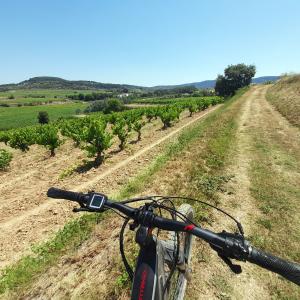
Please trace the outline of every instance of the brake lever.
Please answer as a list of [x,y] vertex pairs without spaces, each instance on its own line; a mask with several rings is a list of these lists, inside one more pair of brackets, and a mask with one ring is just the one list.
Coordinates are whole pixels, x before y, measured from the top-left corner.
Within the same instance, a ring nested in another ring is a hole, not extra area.
[[232,262],[228,257],[221,255],[218,251],[218,256],[226,263],[233,273],[238,274],[242,273],[242,269],[240,265],[234,264]]
[[73,211],[75,213],[86,211],[88,211],[89,213],[90,210],[84,207],[79,207],[81,208],[73,208],[72,212]]

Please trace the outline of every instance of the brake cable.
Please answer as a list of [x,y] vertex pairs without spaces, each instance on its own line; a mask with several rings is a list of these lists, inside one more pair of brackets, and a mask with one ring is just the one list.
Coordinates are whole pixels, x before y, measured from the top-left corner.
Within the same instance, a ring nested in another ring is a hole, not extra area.
[[[178,260],[180,248],[180,245],[179,232],[176,232],[176,238],[177,242],[175,245],[175,238],[174,241],[174,247],[177,243],[176,252],[173,260],[171,269],[163,288],[163,295],[164,295],[170,282],[173,275],[175,271]],[[170,208],[171,212],[168,210],[167,210],[171,215],[173,220],[176,220],[176,211],[174,203],[169,199],[164,199],[161,204],[158,204],[160,208],[168,207],[164,205],[163,206],[163,202],[168,201],[173,206],[173,210],[172,208]]]
[[[148,200],[157,201],[165,199],[174,199],[191,201],[200,203],[213,208],[227,216],[233,220],[236,224],[241,235],[244,236],[244,231],[241,223],[231,215],[222,209],[216,206],[204,201],[192,198],[179,196],[169,196],[155,195],[151,195],[153,196],[148,196],[137,198],[130,199],[122,201],[119,203],[125,204],[141,201]],[[159,199],[154,199],[157,198]]]
[[154,198],[159,197],[162,199],[168,198],[169,199],[174,199],[191,201],[200,203],[206,205],[215,209],[232,219],[236,224],[241,235],[244,236],[244,231],[241,223],[231,215],[222,209],[217,207],[217,206],[211,204],[204,201],[187,197],[175,196],[162,196],[158,195],[156,196],[151,196]]
[[128,223],[130,220],[130,218],[127,218],[124,222],[121,229],[119,239],[120,251],[121,257],[127,273],[131,281],[133,281],[133,270],[129,264],[125,254],[124,247],[124,232]]
[[[156,195],[152,196],[148,196],[124,200],[119,203],[125,204],[142,201],[152,201],[155,208],[164,209],[170,213],[173,220],[178,216],[182,220],[186,222],[187,221],[195,226],[199,226],[180,212],[175,209],[174,203],[169,199],[185,200],[190,201],[197,202],[202,204],[213,208],[227,216],[233,220],[236,224],[241,235],[244,236],[244,231],[241,223],[231,215],[225,211],[221,209],[216,206],[201,200],[191,198],[187,197],[175,196],[167,196]],[[120,250],[122,259],[126,270],[128,274],[131,281],[133,280],[133,271],[128,262],[124,250],[124,232],[127,225],[130,219],[118,214],[126,220],[124,222],[120,232]],[[177,244],[176,255],[174,258],[171,270],[169,275],[164,286],[163,293],[164,294],[169,283],[173,275],[176,268],[176,263],[178,259],[180,243],[179,238],[179,234],[180,233],[176,232]],[[169,201],[173,207],[173,208],[163,205],[164,201]],[[112,211],[116,212],[115,210]]]

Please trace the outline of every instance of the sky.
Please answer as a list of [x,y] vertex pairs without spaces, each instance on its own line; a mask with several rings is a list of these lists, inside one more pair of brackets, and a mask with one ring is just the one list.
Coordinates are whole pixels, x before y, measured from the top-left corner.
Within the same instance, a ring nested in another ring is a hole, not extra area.
[[181,84],[216,78],[217,74],[221,74],[227,65],[239,63],[255,64],[257,69],[256,77],[267,75],[279,75],[283,73],[300,71],[300,0],[254,0],[250,1],[232,0],[45,0],[0,0],[0,84],[18,82],[36,76],[55,76],[71,80],[92,80],[100,82],[121,83],[149,86],[165,84]]

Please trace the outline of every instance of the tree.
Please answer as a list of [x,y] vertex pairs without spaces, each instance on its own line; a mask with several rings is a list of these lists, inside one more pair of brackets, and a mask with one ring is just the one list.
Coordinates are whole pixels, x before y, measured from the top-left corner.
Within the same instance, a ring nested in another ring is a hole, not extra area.
[[41,124],[48,124],[49,122],[49,117],[48,112],[44,111],[40,111],[38,114],[38,122]]
[[105,101],[106,106],[104,110],[104,113],[108,113],[115,112],[123,111],[124,110],[124,106],[123,102],[117,99],[110,99]]
[[231,96],[240,88],[250,85],[251,81],[254,76],[256,72],[256,67],[253,65],[238,64],[236,65],[229,65],[224,71],[224,75],[218,75],[216,82],[215,89],[217,95],[224,96]]
[[101,100],[97,101],[95,101],[90,104],[85,110],[85,112],[89,113],[90,112],[103,112],[105,110],[106,104],[105,106],[105,101]]
[[110,99],[108,100],[101,100],[92,102],[86,109],[85,111],[88,112],[98,112],[100,111],[106,114],[110,114],[108,113],[123,111],[124,109],[124,103],[117,99]]

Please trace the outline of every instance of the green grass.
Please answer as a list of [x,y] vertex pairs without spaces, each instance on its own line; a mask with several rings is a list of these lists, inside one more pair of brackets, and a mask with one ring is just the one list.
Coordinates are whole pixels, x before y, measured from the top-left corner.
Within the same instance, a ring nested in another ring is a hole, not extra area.
[[46,97],[44,98],[51,98],[58,97],[63,98],[70,94],[79,93],[87,94],[92,92],[96,92],[98,93],[102,91],[96,90],[82,90],[62,89],[16,89],[18,90],[13,90],[4,92],[0,92],[0,99],[2,98],[6,98],[12,95],[17,99],[18,98],[22,98],[27,97],[31,95],[36,95],[34,96],[42,95]]
[[[81,93],[84,94],[89,94],[93,92],[100,93],[106,93],[105,91],[97,90],[82,90],[60,89],[27,89],[21,90],[23,89],[13,90],[4,92],[0,92],[0,104],[7,104],[11,106],[32,105],[43,105],[46,103],[50,103],[61,102],[67,101],[67,96]],[[14,97],[14,99],[9,99],[10,95]]]
[[70,104],[61,104],[49,105],[37,106],[15,107],[0,107],[0,130],[5,130],[38,124],[37,116],[39,111],[47,111],[50,117],[50,121],[54,121],[61,117],[67,118],[72,117],[75,113],[77,109],[84,110],[88,104],[82,103],[72,103]]
[[25,106],[42,105],[46,103],[64,102],[68,101],[64,98],[33,98],[27,97],[29,98],[22,98],[10,99],[6,99],[0,98],[0,105],[3,104],[7,104],[10,106]]

